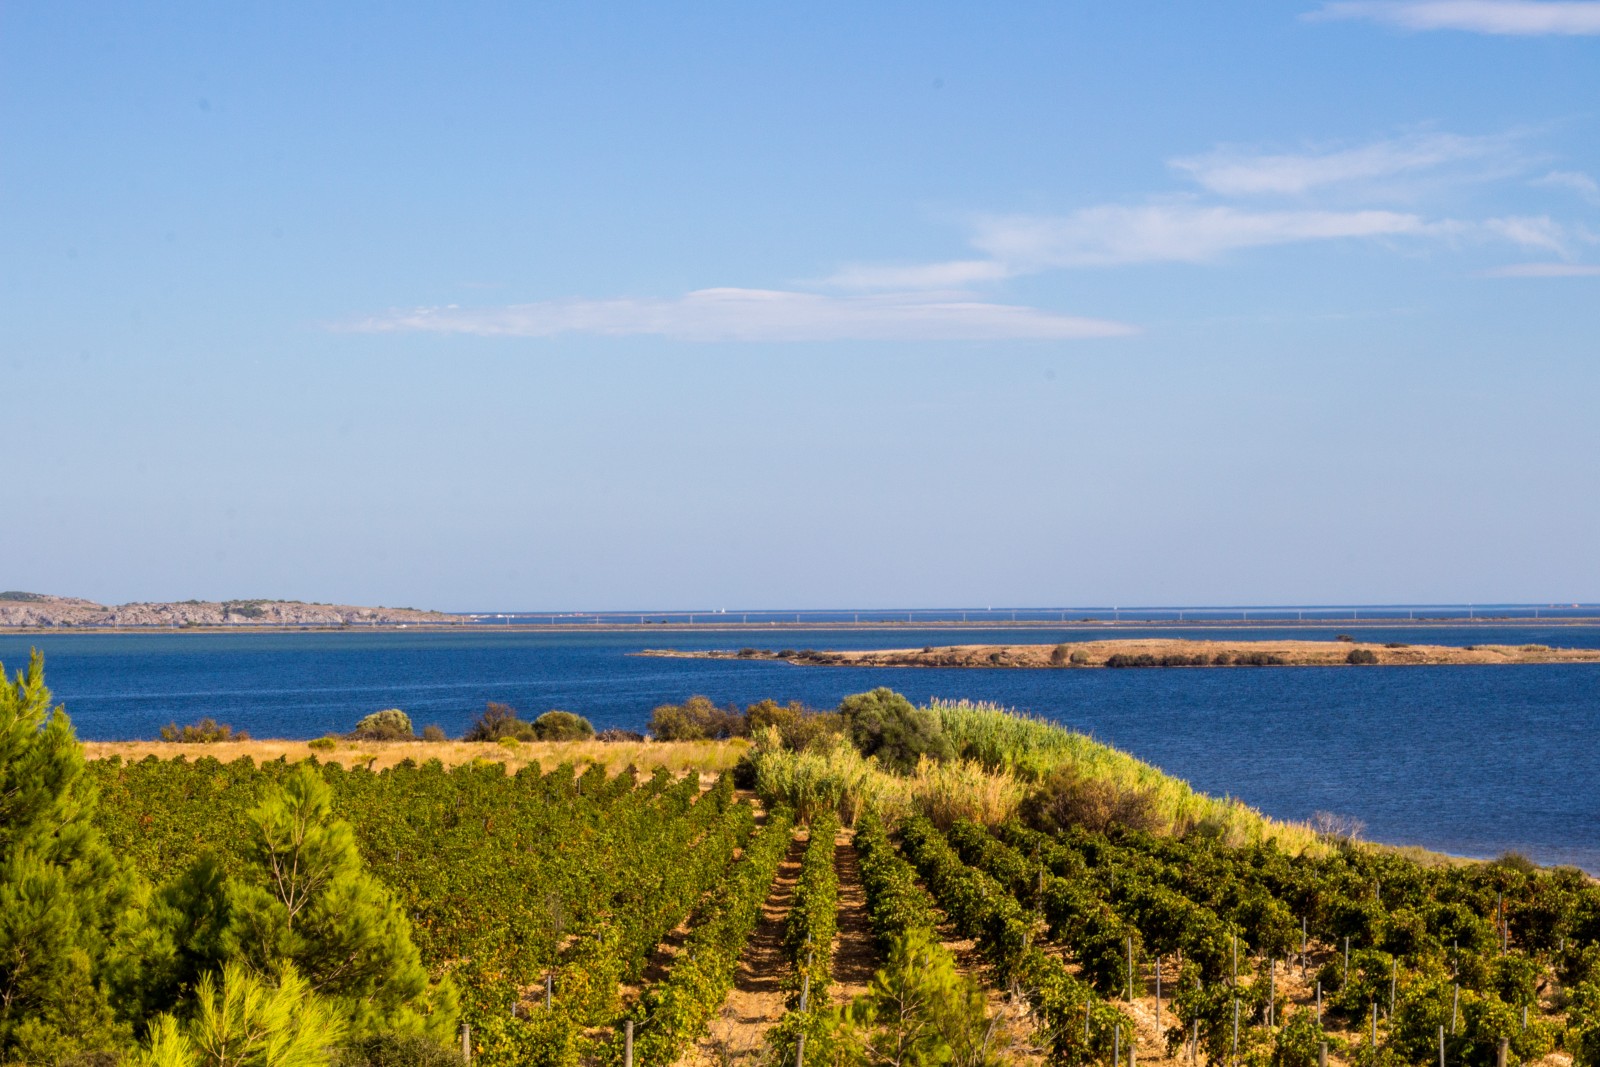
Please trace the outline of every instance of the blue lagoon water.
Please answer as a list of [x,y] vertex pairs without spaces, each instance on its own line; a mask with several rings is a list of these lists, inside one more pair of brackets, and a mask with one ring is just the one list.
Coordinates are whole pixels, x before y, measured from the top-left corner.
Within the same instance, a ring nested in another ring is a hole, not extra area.
[[[0,660],[15,669],[34,645],[46,653],[48,681],[85,739],[154,738],[163,724],[211,716],[264,737],[309,737],[347,729],[370,710],[401,706],[417,721],[460,734],[489,700],[504,701],[532,715],[556,706],[585,715],[599,727],[642,728],[653,706],[697,693],[740,705],[768,697],[828,707],[850,693],[886,684],[919,701],[933,696],[991,701],[1057,721],[1119,746],[1211,793],[1234,795],[1275,816],[1301,820],[1322,809],[1362,819],[1371,838],[1481,857],[1514,849],[1544,863],[1569,863],[1600,873],[1600,665],[1098,670],[1093,671],[822,668],[770,662],[645,658],[629,655],[643,648],[872,648],[995,642],[1043,642],[1111,636],[1105,629],[913,629],[892,629],[660,631],[230,633],[0,636]],[[1445,628],[1359,628],[1361,640],[1451,644],[1506,643],[1600,648],[1600,627],[1477,625]],[[1185,629],[1117,630],[1114,636],[1331,637],[1338,631]]]

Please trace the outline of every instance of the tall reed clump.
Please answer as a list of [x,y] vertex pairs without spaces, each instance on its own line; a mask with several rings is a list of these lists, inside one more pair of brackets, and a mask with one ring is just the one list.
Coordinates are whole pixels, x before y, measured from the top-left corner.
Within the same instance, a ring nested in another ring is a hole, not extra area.
[[933,701],[930,706],[939,715],[942,728],[960,757],[977,762],[991,772],[1039,783],[1058,773],[1109,784],[1119,790],[1143,794],[1163,825],[1163,832],[1181,835],[1195,830],[1232,844],[1253,844],[1271,840],[1290,853],[1319,852],[1324,847],[1308,825],[1275,821],[1235,799],[1212,797],[1195,791],[1188,783],[1115,748],[1063,727],[987,703]]
[[758,736],[753,756],[756,768],[756,791],[767,803],[781,803],[792,808],[800,819],[808,821],[821,810],[835,810],[843,822],[851,825],[864,810],[898,813],[904,810],[909,789],[909,781],[883,772],[874,760],[864,757],[842,736],[826,747],[797,751],[784,747],[776,728],[769,728]]
[[925,816],[945,830],[959,821],[968,820],[990,826],[999,825],[1015,814],[1027,791],[1027,786],[1007,771],[990,773],[979,761],[965,760],[938,762],[924,757],[910,780],[906,809],[896,814],[914,812]]

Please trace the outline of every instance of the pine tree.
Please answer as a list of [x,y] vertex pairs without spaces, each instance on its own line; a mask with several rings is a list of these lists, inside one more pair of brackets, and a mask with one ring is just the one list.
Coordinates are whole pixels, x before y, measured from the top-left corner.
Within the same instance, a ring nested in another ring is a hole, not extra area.
[[237,963],[227,963],[219,974],[210,971],[199,978],[188,1019],[181,1022],[171,1014],[159,1017],[151,1028],[151,1041],[134,1060],[134,1067],[328,1067],[345,1033],[345,1024],[329,1004],[318,998],[291,965],[285,965],[270,981]]
[[[249,813],[255,832],[247,872],[239,881],[220,886],[215,872],[193,871],[185,884],[163,898],[184,926],[172,929],[174,966],[169,974],[179,982],[217,958],[241,960],[263,974],[291,962],[313,991],[339,1008],[356,1038],[385,1033],[417,1034],[447,1041],[454,1028],[457,1010],[455,988],[447,981],[432,986],[412,938],[410,923],[391,893],[365,870],[349,824],[332,816],[332,790],[312,766],[303,764]],[[191,919],[201,915],[220,933],[214,938]]]
[[135,882],[123,870],[91,822],[96,795],[85,777],[82,753],[63,708],[51,706],[51,695],[44,683],[42,655],[34,651],[27,669],[8,679],[0,664],[0,1062],[49,1062],[84,1053],[113,1050],[130,1039],[127,1028],[114,1021],[107,989],[118,962],[115,943],[135,900]]

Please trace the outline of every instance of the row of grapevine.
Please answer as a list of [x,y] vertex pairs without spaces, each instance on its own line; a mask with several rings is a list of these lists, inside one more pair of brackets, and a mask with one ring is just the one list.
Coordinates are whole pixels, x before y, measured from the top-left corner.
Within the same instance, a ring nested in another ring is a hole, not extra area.
[[[677,778],[663,769],[641,784],[632,769],[610,779],[598,764],[578,775],[569,764],[544,773],[534,764],[508,776],[500,763],[462,765],[449,770],[433,761],[418,767],[407,763],[377,773],[330,764],[319,768],[334,791],[336,812],[352,824],[363,858],[407,910],[424,963],[434,977],[449,974],[460,989],[464,1019],[484,1034],[510,1019],[520,1003],[542,995],[544,976],[553,970],[561,992],[596,991],[593,1019],[615,1010],[617,981],[635,981],[651,950],[721,876],[752,826],[749,805],[732,805],[733,783],[727,776],[702,797],[696,775]],[[209,850],[228,871],[239,869],[245,811],[290,768],[283,762],[201,760],[90,763],[102,797],[95,819],[110,841],[152,883],[169,880]]]
[[1083,1064],[1110,1053],[1123,1034],[1132,1034],[1132,1024],[1123,1013],[1100,997],[1089,984],[1070,973],[1061,961],[1032,942],[1038,916],[1024,908],[1013,894],[991,876],[964,863],[939,830],[925,818],[915,815],[902,826],[903,848],[958,931],[976,941],[1003,982],[1012,983],[1028,997],[1043,1024],[1053,1063]]
[[[1534,1060],[1563,1044],[1581,1063],[1600,1064],[1600,889],[1573,870],[1539,871],[1516,861],[1432,868],[1372,849],[1344,848],[1320,858],[1290,857],[1271,847],[1230,848],[1196,835],[1176,840],[1127,831],[1104,835],[1076,828],[1051,837],[1013,824],[989,830],[960,825],[950,835],[962,856],[1044,911],[1054,935],[1071,933],[1055,921],[1064,899],[1075,899],[1069,911],[1082,915],[1084,897],[1094,898],[1127,927],[1122,948],[1129,963],[1163,966],[1176,1023],[1166,1035],[1173,1049],[1193,1040],[1213,1058],[1232,1058],[1259,1047],[1285,1065],[1310,1065],[1324,1039],[1364,1062],[1375,1058],[1411,1063],[1486,1064],[1496,1061],[1502,1040],[1512,1062]],[[1297,967],[1318,995],[1291,1006],[1278,977]],[[1083,963],[1105,989],[1114,968],[1096,969],[1092,950]],[[1347,1028],[1343,1038],[1323,1027],[1337,1019]],[[1142,973],[1128,987],[1146,989]]]
[[853,842],[859,856],[859,866],[870,924],[880,953],[886,951],[894,940],[913,930],[932,932],[937,925],[938,917],[928,893],[918,884],[916,870],[894,849],[885,824],[871,811],[862,813],[856,822]]
[[809,828],[809,840],[803,856],[791,908],[786,919],[783,948],[791,970],[784,983],[790,991],[790,1007],[796,1007],[803,988],[813,997],[823,998],[832,979],[832,955],[837,923],[838,876],[835,867],[835,838],[839,825],[837,817],[830,809],[813,816]]
[[[740,957],[771,890],[775,875],[792,839],[793,815],[786,808],[769,812],[766,824],[751,842],[743,857],[722,884],[674,961],[667,979],[648,990],[631,1014],[636,1024],[635,1063],[642,1067],[665,1067],[675,1061],[688,1043],[704,1034],[709,1020],[732,987]],[[620,1041],[609,1045],[610,1060],[621,1061]]]

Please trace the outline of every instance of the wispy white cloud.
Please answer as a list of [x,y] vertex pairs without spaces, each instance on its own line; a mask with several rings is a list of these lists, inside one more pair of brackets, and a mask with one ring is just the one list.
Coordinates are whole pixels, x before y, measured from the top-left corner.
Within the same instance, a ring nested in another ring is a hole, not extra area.
[[1583,277],[1600,276],[1600,265],[1562,262],[1536,262],[1516,264],[1502,267],[1485,272],[1487,277],[1523,278]]
[[1125,336],[1135,329],[1114,321],[1068,316],[1026,306],[977,301],[947,294],[925,293],[842,297],[791,291],[719,288],[694,291],[677,298],[569,299],[488,308],[429,307],[398,311],[344,325],[343,329],[359,332],[422,332],[510,337],[551,337],[564,334],[620,336],[653,335],[693,341],[793,342],[804,341],[1065,340]]
[[1328,3],[1305,17],[1312,19],[1365,19],[1409,30],[1456,30],[1495,35],[1519,36],[1566,35],[1600,35],[1600,3],[1589,0],[1349,0]]
[[1568,189],[1575,192],[1589,202],[1600,204],[1600,183],[1587,173],[1575,171],[1552,171],[1540,178],[1534,180],[1531,184],[1538,186]]
[[1498,160],[1502,165],[1508,162],[1516,139],[1514,135],[1466,136],[1444,133],[1423,133],[1356,146],[1322,151],[1270,154],[1225,145],[1205,154],[1170,160],[1169,165],[1212,192],[1225,196],[1302,195],[1327,187],[1392,178],[1471,161]]
[[1010,274],[1005,266],[992,260],[974,260],[970,259],[926,264],[894,265],[849,264],[822,282],[826,285],[848,289],[921,291],[958,289],[981,283],[1003,280]]
[[1105,205],[1081,210],[1064,216],[1008,216],[983,219],[972,241],[975,246],[1019,272],[1066,267],[1086,267],[1163,262],[1204,263],[1236,250],[1323,240],[1421,235],[1439,228],[1416,215],[1386,211],[1253,211],[1227,206],[1178,203],[1137,206]]
[[1483,231],[1490,236],[1497,237],[1523,247],[1548,251],[1563,256],[1571,254],[1569,235],[1565,227],[1546,216],[1512,216],[1485,220],[1481,225]]

